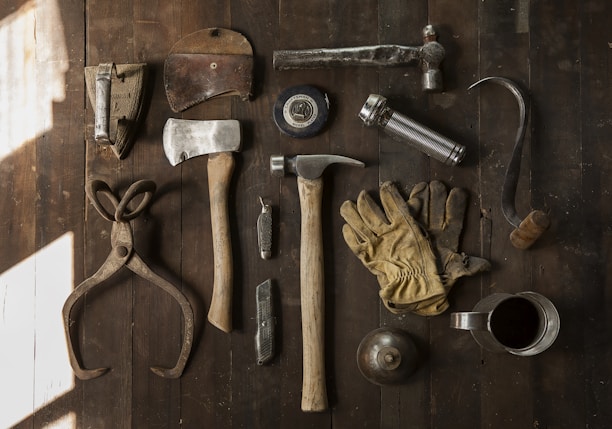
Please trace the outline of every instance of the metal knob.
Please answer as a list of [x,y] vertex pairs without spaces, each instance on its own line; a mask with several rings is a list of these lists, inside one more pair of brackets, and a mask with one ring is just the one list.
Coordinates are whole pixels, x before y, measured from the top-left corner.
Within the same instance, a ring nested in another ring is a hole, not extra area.
[[378,125],[389,135],[397,140],[404,142],[433,158],[447,165],[454,166],[461,162],[465,155],[465,147],[449,139],[421,124],[393,110],[387,106],[387,98],[377,94],[371,94],[368,98],[360,111],[359,116],[367,126]]
[[401,330],[392,328],[379,328],[366,335],[359,345],[357,353],[357,362],[359,370],[366,379],[374,384],[385,385],[402,384],[416,370],[418,363],[418,355],[416,346],[408,334]]

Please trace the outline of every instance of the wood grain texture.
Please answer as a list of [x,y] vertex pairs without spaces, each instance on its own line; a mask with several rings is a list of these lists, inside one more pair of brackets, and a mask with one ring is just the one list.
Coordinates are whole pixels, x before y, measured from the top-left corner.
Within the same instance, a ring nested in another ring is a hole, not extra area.
[[[35,314],[22,307],[23,324],[8,327],[21,334],[20,360],[32,362],[21,383],[30,390],[19,395],[0,386],[3,397],[13,401],[32,396],[14,427],[34,429],[69,417],[74,427],[119,428],[481,428],[608,427],[610,419],[612,343],[610,339],[612,183],[609,158],[611,55],[609,31],[612,6],[604,0],[577,2],[565,0],[459,2],[448,0],[277,1],[227,0],[197,2],[137,0],[120,2],[54,0],[62,23],[55,25],[38,15],[35,56],[40,65],[63,70],[64,95],[52,101],[53,118],[45,129],[0,160],[0,289],[3,293],[0,327],[14,323],[16,289],[35,300]],[[417,182],[435,180],[466,189],[470,195],[459,250],[491,260],[492,271],[456,282],[449,296],[450,310],[437,317],[392,314],[380,303],[378,282],[344,244],[339,206],[366,190],[377,200],[380,182],[394,180],[406,197]],[[113,370],[96,380],[80,381],[56,398],[44,378],[42,313],[58,286],[44,277],[42,267],[24,277],[19,285],[5,282],[12,270],[68,233],[72,238],[73,279],[75,286],[99,268],[110,250],[110,225],[87,203],[82,187],[89,178],[104,179],[120,196],[134,180],[153,179],[158,187],[151,207],[133,222],[136,250],[152,269],[186,293],[196,315],[195,344],[181,379],[165,380],[150,372],[151,365],[173,366],[182,342],[180,307],[164,293],[125,269],[88,296],[79,310],[77,333],[83,362],[87,367],[110,366]],[[323,323],[316,331],[323,349],[328,407],[324,412],[304,413],[301,409],[303,371],[302,314],[309,306],[300,295],[301,213],[296,177],[271,177],[269,155],[335,153],[364,161],[365,170],[336,166],[324,173],[321,200]],[[243,151],[234,154],[235,168],[228,185],[228,220],[234,266],[232,332],[227,335],[206,322],[214,284],[213,230],[206,157],[196,157],[173,168],[163,154],[161,132],[167,118],[240,120],[243,131]],[[252,43],[255,61],[253,96],[249,102],[232,96],[210,100],[176,115],[170,110],[163,86],[163,63],[175,42],[194,31],[220,26],[241,32]],[[483,351],[468,333],[449,329],[449,312],[470,310],[484,295],[532,290],[547,296],[559,309],[562,327],[556,343],[541,355],[525,358]],[[272,66],[273,50],[353,46],[389,43],[418,45],[424,25],[433,24],[447,53],[442,65],[445,92],[423,94],[418,67],[275,71]],[[145,117],[129,156],[121,161],[93,140],[93,111],[85,92],[83,67],[106,62],[149,64]],[[512,228],[501,214],[501,189],[518,122],[516,99],[501,87],[485,85],[468,92],[467,86],[485,76],[510,77],[530,95],[531,111],[516,200],[519,216],[540,209],[551,217],[551,225],[529,250],[518,250],[509,241]],[[385,95],[391,107],[467,147],[466,159],[456,167],[448,167],[360,122],[357,115],[369,93]],[[419,352],[419,368],[403,385],[379,387],[368,382],[358,371],[355,356],[361,338],[381,325],[403,329],[415,339]],[[315,85],[329,96],[331,114],[322,133],[305,141],[281,134],[272,120],[272,107],[282,89],[299,84]],[[255,286],[270,277],[276,287],[277,356],[266,366],[255,362]],[[259,258],[255,223],[260,210],[259,195],[273,208],[273,258]],[[13,0],[0,5],[0,40],[16,40],[4,36],[18,17],[34,11],[42,3]],[[59,62],[61,49],[42,53],[43,39],[56,40],[61,31],[67,60]],[[14,45],[0,74],[1,86],[21,49]],[[17,122],[4,134],[16,135]],[[24,72],[23,87],[34,75]]]
[[213,290],[208,315],[209,322],[224,332],[229,333],[232,329],[233,271],[233,261],[229,215],[228,208],[229,191],[232,177],[235,167],[235,161],[232,153],[225,152],[210,155],[207,164],[209,188],[209,198],[211,209],[211,220],[214,269]]
[[301,220],[300,237],[300,299],[302,319],[303,352],[303,376],[301,409],[306,412],[318,412],[325,411],[328,406],[325,369],[325,298],[322,215],[323,178],[307,179],[298,176],[297,181],[300,200],[300,216]]

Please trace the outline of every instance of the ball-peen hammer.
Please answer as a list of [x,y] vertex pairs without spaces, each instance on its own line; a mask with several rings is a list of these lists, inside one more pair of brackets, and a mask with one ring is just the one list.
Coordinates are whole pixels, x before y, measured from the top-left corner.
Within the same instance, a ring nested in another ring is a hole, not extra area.
[[442,45],[436,41],[437,35],[432,25],[428,25],[423,28],[423,46],[406,46],[390,44],[382,45],[340,48],[329,48],[294,50],[281,50],[273,52],[273,67],[278,70],[307,69],[325,68],[347,66],[365,66],[392,67],[412,65],[420,65],[422,70],[422,87],[425,92],[441,92],[443,88],[442,76],[440,65],[445,55],[445,51]]

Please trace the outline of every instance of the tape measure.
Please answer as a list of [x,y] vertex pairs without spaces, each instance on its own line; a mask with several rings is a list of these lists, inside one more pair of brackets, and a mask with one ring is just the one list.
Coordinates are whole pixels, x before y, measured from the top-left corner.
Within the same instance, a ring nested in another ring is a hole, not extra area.
[[309,138],[319,133],[325,125],[327,121],[329,110],[329,101],[327,95],[323,93],[318,89],[312,86],[306,85],[300,85],[285,89],[279,96],[274,106],[273,115],[274,120],[280,131],[294,138]]

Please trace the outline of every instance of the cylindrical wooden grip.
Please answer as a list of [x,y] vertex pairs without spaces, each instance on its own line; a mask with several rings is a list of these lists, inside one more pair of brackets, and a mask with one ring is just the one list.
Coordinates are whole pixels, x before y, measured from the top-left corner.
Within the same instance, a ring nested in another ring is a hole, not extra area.
[[225,332],[230,332],[232,328],[232,312],[233,266],[230,229],[228,211],[228,202],[229,188],[235,163],[233,156],[228,152],[209,155],[208,166],[209,196],[210,202],[213,249],[214,271],[213,290],[211,302],[208,314],[208,319],[210,323]]
[[311,180],[298,177],[298,189],[300,198],[301,216],[300,280],[303,345],[303,382],[301,407],[304,412],[311,412],[324,411],[328,406],[325,375],[324,340],[324,283],[323,244],[321,214],[321,206],[323,186],[322,178]]
[[537,240],[550,225],[550,220],[547,214],[539,210],[535,210],[530,213],[510,235],[510,240],[514,247],[521,249],[527,249]]

